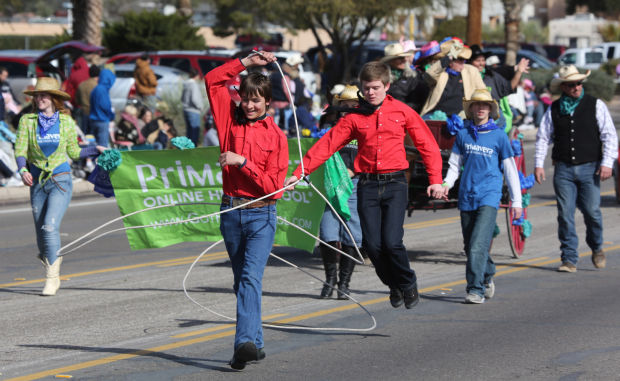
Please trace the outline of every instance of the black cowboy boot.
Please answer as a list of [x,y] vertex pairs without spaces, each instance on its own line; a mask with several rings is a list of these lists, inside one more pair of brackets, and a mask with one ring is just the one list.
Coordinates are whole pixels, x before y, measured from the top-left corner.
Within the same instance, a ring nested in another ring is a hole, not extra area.
[[[320,298],[330,298],[333,294],[334,287],[337,281],[338,265],[338,253],[326,245],[320,244],[320,250],[324,266],[326,277],[326,285],[324,285],[322,290],[320,294]],[[337,242],[329,242],[330,245],[336,247]]]
[[[352,259],[344,255],[341,255],[340,262],[339,276],[338,289],[338,299],[349,299],[344,295],[348,295],[350,293],[349,286],[350,281],[356,262]],[[351,256],[356,255],[355,247],[343,246],[343,251]]]

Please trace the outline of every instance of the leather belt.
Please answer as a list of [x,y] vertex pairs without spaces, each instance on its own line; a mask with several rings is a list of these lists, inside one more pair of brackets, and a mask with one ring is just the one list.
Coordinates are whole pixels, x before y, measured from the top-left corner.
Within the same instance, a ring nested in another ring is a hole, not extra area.
[[402,171],[398,171],[389,173],[380,174],[368,173],[361,173],[359,174],[359,178],[364,180],[383,181],[388,181],[393,179],[402,177],[405,175],[405,171],[400,170]]
[[222,203],[228,205],[232,207],[236,207],[240,205],[247,204],[239,209],[247,209],[258,208],[270,205],[275,205],[277,200],[269,199],[256,200],[251,198],[244,198],[232,197],[227,195],[223,195],[222,199]]

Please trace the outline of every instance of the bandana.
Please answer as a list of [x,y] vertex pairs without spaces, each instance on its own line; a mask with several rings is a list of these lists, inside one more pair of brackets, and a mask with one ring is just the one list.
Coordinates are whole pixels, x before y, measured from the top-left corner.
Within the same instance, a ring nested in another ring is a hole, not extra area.
[[57,111],[51,116],[47,116],[42,112],[38,112],[38,123],[40,127],[40,137],[44,137],[49,129],[55,125],[59,120],[59,112]]
[[478,132],[482,132],[494,130],[499,128],[491,118],[487,123],[477,126],[472,122],[474,121],[468,120],[466,121],[465,126],[471,130],[473,132],[475,140],[477,141],[478,137]]
[[391,69],[391,74],[394,79],[394,81],[398,81],[399,80],[401,76],[403,71],[398,69]]
[[572,114],[580,102],[583,97],[585,93],[583,89],[580,95],[578,98],[574,98],[563,93],[560,99],[560,115],[568,115]]
[[445,70],[446,72],[452,76],[459,76],[461,73],[454,70],[449,67],[448,66]]

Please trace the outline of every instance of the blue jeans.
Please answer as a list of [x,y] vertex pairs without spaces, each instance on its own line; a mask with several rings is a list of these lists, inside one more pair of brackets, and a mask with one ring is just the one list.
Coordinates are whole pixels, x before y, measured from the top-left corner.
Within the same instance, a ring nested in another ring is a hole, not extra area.
[[[259,208],[247,209],[239,209],[221,214],[220,220],[220,228],[232,266],[234,281],[234,289],[237,299],[236,330],[234,345],[235,348],[246,342],[254,342],[257,348],[264,348],[261,311],[262,279],[266,264],[273,245],[276,227],[276,204]],[[220,210],[226,210],[232,207],[223,203]]]
[[373,180],[361,178],[358,183],[358,209],[363,237],[362,244],[374,266],[377,274],[381,281],[390,288],[397,288],[403,290],[409,290],[416,286],[416,273],[411,269],[406,249],[403,243],[404,230],[403,226],[408,197],[408,184],[404,172],[396,177],[389,180]]
[[554,173],[554,188],[557,200],[558,218],[558,233],[560,244],[562,262],[569,262],[576,265],[578,261],[578,238],[575,227],[574,215],[576,206],[583,213],[586,229],[586,242],[593,252],[602,249],[603,239],[603,232],[602,215],[600,209],[600,177],[596,173],[600,166],[599,162],[593,162],[577,165],[573,165],[556,161]]
[[462,231],[467,259],[466,269],[467,293],[474,293],[484,297],[485,285],[489,283],[495,274],[495,265],[489,254],[489,250],[495,228],[497,213],[497,208],[489,206],[482,206],[475,211],[460,211]]
[[188,111],[184,111],[184,117],[186,125],[186,137],[190,139],[197,147],[199,143],[200,127],[201,122],[200,113]]
[[45,183],[41,184],[35,179],[35,183],[30,187],[30,195],[32,211],[35,225],[35,229],[40,259],[46,258],[51,265],[56,261],[58,252],[61,243],[59,231],[61,222],[70,202],[72,194],[72,178],[70,173],[63,174],[59,174],[47,180]]
[[109,147],[109,139],[110,135],[109,128],[109,121],[99,121],[91,119],[89,121],[89,128],[91,133],[95,136],[97,144],[105,147]]
[[351,214],[351,218],[345,222],[351,233],[355,242],[351,242],[351,238],[342,224],[341,224],[336,215],[328,206],[326,206],[320,225],[320,232],[319,237],[326,242],[340,242],[344,245],[353,247],[354,246],[360,247],[362,243],[362,231],[361,231],[359,215],[357,209],[357,187],[358,179],[353,177],[352,181],[354,185],[353,192],[348,200],[348,206]]

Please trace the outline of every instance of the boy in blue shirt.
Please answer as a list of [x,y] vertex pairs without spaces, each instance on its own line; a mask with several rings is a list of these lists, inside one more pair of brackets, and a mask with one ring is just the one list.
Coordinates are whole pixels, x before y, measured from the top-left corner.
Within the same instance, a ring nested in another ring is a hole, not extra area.
[[487,89],[476,89],[469,100],[463,98],[463,107],[467,118],[464,122],[465,127],[458,132],[449,161],[449,169],[444,180],[443,192],[432,193],[434,197],[447,199],[448,191],[455,183],[462,169],[462,174],[459,188],[458,205],[461,216],[461,224],[467,258],[466,273],[467,285],[465,303],[480,304],[494,296],[495,286],[492,278],[495,273],[495,265],[489,254],[489,250],[494,231],[496,218],[501,199],[504,174],[509,189],[515,218],[520,218],[522,212],[521,203],[521,190],[519,178],[510,142],[505,132],[496,125],[494,120],[498,118],[498,106]]

